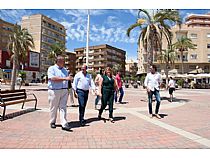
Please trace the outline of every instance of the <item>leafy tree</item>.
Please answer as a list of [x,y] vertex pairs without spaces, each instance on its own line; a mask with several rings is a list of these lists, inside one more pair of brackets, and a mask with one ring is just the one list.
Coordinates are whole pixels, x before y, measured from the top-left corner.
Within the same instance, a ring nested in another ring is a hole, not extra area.
[[138,39],[138,44],[140,47],[140,42],[142,42],[143,47],[145,50],[147,54],[147,63],[148,61],[147,69],[149,69],[149,67],[153,62],[153,53],[162,50],[162,42],[163,36],[167,39],[168,45],[170,45],[172,40],[172,34],[170,29],[171,27],[170,25],[176,22],[180,23],[180,19],[179,12],[176,10],[167,9],[157,10],[157,12],[154,11],[156,10],[150,10],[151,12],[148,11],[143,9],[139,9],[138,16],[138,18],[135,24],[131,25],[127,30],[127,36],[130,37],[130,32],[136,27],[140,29],[140,33]]
[[50,50],[51,49],[49,54],[48,57],[51,61],[55,61],[56,57],[59,55],[63,55],[65,52],[66,51],[65,44],[60,42],[57,42],[53,44],[50,46]]
[[11,90],[14,90],[15,88],[15,84],[16,80],[17,72],[19,69],[19,64],[20,62],[25,63],[28,53],[31,48],[34,48],[34,42],[31,34],[29,34],[28,30],[24,28],[22,29],[16,24],[13,29],[13,32],[9,37],[8,50],[9,48],[10,53],[12,53],[12,57],[11,58],[13,62],[12,74],[11,81]]
[[196,47],[197,45],[192,43],[192,40],[186,37],[187,36],[182,36],[177,42],[173,44],[173,47],[179,51],[181,55],[182,74],[184,73],[184,69],[183,58],[183,53],[184,51],[188,51],[190,49],[194,49],[192,50],[196,49]]
[[164,72],[165,70],[166,78],[166,85],[168,85],[168,76],[169,66],[175,65],[174,64],[177,58],[176,56],[176,52],[172,49],[165,49],[167,50],[163,50],[162,53],[158,56],[158,60],[159,59],[161,63],[165,63]]
[[114,74],[118,73],[117,72],[122,70],[122,65],[118,64],[116,64],[112,66],[113,75]]

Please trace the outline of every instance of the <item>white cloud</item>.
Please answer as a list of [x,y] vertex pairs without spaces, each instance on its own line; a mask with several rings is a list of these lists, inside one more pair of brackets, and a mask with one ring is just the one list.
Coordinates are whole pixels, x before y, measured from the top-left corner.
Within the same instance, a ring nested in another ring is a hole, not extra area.
[[0,18],[4,20],[12,23],[16,23],[20,24],[22,19],[22,16],[27,16],[32,14],[30,10],[26,10],[18,9],[19,10],[14,9],[10,10],[12,9],[7,9],[3,10],[0,10]]
[[[71,15],[76,17],[87,16],[88,12],[88,10],[82,9],[78,10],[72,9],[68,9],[70,10],[64,10],[64,14],[67,15]],[[92,15],[96,15],[94,16],[99,15],[101,15],[106,13],[108,11],[99,9],[98,10],[94,9],[89,9],[89,14]]]
[[[90,31],[89,35],[90,41],[95,42],[99,42],[114,43],[118,42],[127,43],[137,43],[137,30],[133,30],[130,37],[131,38],[127,37],[126,33],[128,26],[125,26],[127,25],[121,23],[119,18],[115,16],[109,15],[106,20],[107,23],[105,25],[98,23],[96,24],[90,23]],[[64,10],[65,14],[70,16],[68,16],[70,20],[66,21],[68,20],[63,19],[59,22],[64,25],[67,30],[67,40],[74,40],[82,42],[86,42],[87,17],[86,19],[87,14],[87,10]],[[91,10],[92,14],[99,15],[105,13],[106,9],[105,11],[101,10]],[[131,11],[134,15],[135,10],[126,10],[127,11],[130,15]],[[126,11],[122,10],[120,11]]]
[[106,19],[106,23],[110,26],[112,26],[116,27],[121,25],[120,19],[118,17],[112,16],[108,16],[107,21]]
[[138,15],[138,9],[124,9],[126,10],[122,9],[124,10],[119,10],[119,11],[127,13],[133,15],[135,17],[139,16]]

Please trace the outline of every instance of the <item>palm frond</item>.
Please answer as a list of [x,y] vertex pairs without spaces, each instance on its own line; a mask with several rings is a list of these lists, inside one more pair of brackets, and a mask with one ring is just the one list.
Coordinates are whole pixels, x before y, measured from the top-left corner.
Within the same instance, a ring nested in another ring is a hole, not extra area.
[[126,33],[129,38],[130,36],[130,34],[131,30],[132,30],[137,27],[139,27],[143,24],[137,23],[136,23],[132,25],[128,28]]

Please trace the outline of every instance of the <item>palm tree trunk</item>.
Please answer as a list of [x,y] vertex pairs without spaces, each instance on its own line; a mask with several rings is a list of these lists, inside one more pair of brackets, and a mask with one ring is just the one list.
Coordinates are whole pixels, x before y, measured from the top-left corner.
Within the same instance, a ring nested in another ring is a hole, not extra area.
[[15,90],[16,74],[17,70],[16,72],[17,68],[17,66],[16,61],[14,56],[13,62],[13,66],[11,80],[11,85],[10,89],[13,90]]
[[168,64],[166,63],[165,71],[166,77],[166,88],[168,85]]
[[147,63],[148,61],[147,68],[147,72],[149,72],[150,65],[151,66],[153,63],[153,45],[152,44],[154,43],[150,42],[150,45],[148,47],[148,52],[147,50],[148,54],[147,52],[148,57],[147,60],[148,60]]
[[181,64],[182,74],[184,74],[184,69],[183,56],[183,51],[181,51]]

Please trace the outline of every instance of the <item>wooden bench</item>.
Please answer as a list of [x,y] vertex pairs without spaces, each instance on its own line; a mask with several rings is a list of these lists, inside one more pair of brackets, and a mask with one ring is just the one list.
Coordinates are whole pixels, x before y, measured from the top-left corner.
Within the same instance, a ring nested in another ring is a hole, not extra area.
[[[23,109],[25,102],[35,101],[35,111],[36,109],[37,103],[37,99],[35,95],[33,94],[26,94],[26,90],[24,89],[20,89],[22,90],[0,90],[0,106],[4,108],[3,111],[2,120],[6,119],[5,118],[6,107],[9,105],[15,105],[13,104],[23,103],[22,105],[22,109]],[[33,95],[33,98],[28,98],[29,95]]]

